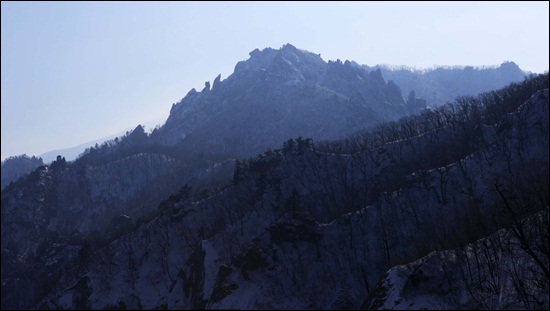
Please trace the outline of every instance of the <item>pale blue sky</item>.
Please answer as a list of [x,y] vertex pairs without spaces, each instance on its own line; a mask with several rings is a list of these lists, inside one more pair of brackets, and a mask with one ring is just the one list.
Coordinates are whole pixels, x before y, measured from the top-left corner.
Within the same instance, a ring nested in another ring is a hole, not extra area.
[[369,65],[382,64],[405,65],[423,68],[439,65],[497,65],[507,60],[516,62],[522,69],[539,73],[549,69],[549,2],[248,2],[11,2],[1,1],[1,158],[21,154],[38,155],[51,150],[69,147],[119,132],[150,120],[166,119],[172,104],[180,100],[191,88],[202,89],[205,81],[212,81],[220,72],[223,80],[231,74],[237,61],[249,59],[248,53],[256,48],[279,48],[286,43],[321,55],[324,60],[347,59]]

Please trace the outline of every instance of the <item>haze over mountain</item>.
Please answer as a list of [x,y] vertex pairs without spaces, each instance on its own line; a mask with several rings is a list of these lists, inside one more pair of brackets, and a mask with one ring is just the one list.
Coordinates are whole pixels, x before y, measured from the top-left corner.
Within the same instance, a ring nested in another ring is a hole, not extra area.
[[[298,49],[288,43],[279,50],[269,48],[251,51],[249,60],[237,63],[234,74],[222,81],[220,75],[214,79],[212,89],[207,81],[201,93],[193,89],[178,103],[173,105],[165,125],[150,137],[153,142],[165,145],[173,145],[185,140],[180,146],[187,153],[202,154],[206,153],[223,154],[227,157],[250,156],[280,145],[288,138],[301,136],[316,139],[336,139],[383,122],[421,111],[428,106],[437,106],[450,101],[458,96],[471,95],[501,87],[511,82],[520,81],[526,74],[513,62],[504,63],[498,67],[476,68],[437,68],[426,71],[419,71],[403,68],[394,71],[384,66],[361,66],[352,61],[323,61],[319,55]],[[50,163],[60,155],[71,162],[86,149],[123,135],[126,131],[70,148],[49,151],[39,156],[46,163]],[[165,120],[154,120],[143,124],[148,128],[153,128]],[[6,186],[12,180],[3,175]],[[17,176],[30,171],[24,168]],[[400,85],[405,87],[403,95]]]
[[498,66],[476,67],[470,66],[442,67],[420,70],[410,68],[395,66],[395,68],[379,65],[371,67],[363,65],[364,69],[371,70],[380,69],[385,78],[394,81],[401,87],[404,94],[410,94],[412,91],[417,96],[426,100],[428,105],[434,107],[453,101],[458,96],[475,95],[482,92],[499,88],[509,83],[514,82],[521,81],[528,73],[521,70],[518,65],[511,61],[507,61]]
[[[32,308],[95,309],[268,308],[305,309],[357,308],[363,306],[410,308],[438,305],[444,308],[494,308],[548,307],[548,235],[541,228],[548,228],[548,74],[532,76],[498,90],[488,90],[480,95],[459,97],[455,102],[427,110],[428,101],[410,94],[405,101],[399,84],[385,78],[381,69],[369,70],[351,61],[324,62],[319,56],[288,44],[279,49],[253,50],[248,60],[236,64],[234,73],[223,81],[220,75],[199,92],[193,89],[171,109],[166,123],[149,135],[140,124],[125,135],[87,149],[75,162],[60,157],[48,165],[42,165],[2,190],[2,309]],[[494,256],[477,262],[476,273],[496,285],[489,288],[475,278],[450,269],[458,256],[457,270],[472,264],[467,256]],[[431,279],[449,284],[436,289],[425,285]],[[482,77],[486,71],[476,70],[468,77]],[[441,274],[421,268],[427,262]],[[517,272],[518,260],[529,273]],[[496,69],[496,83],[505,83]],[[420,295],[430,295],[429,301],[420,301]],[[503,258],[495,266],[493,258]],[[499,271],[497,281],[491,272]],[[473,89],[467,84],[459,90]]]
[[[351,66],[350,62],[324,62],[319,55],[304,51],[287,44],[278,50],[267,48],[261,51],[257,49],[250,53],[250,59],[238,63],[233,74],[222,82],[219,75],[210,87],[209,81],[201,92],[192,89],[182,101],[172,107],[166,124],[151,135],[151,139],[165,145],[173,145],[181,143],[187,152],[200,152],[247,156],[278,146],[291,137],[303,136],[318,139],[337,139],[361,129],[367,128],[386,120],[396,119],[409,113],[399,87],[391,81],[386,82],[378,70],[370,72]],[[420,112],[422,106],[415,109]]]
[[[272,47],[277,49],[289,41],[300,48],[321,54],[324,60],[351,60],[371,66],[378,64],[403,65],[419,68],[430,68],[437,65],[483,66],[500,64],[506,60],[514,61],[524,70],[540,74],[548,70],[549,40],[549,3],[542,1],[463,2],[350,2],[330,1],[314,4],[307,2],[259,2],[252,4],[241,2],[63,2],[1,1],[2,28],[2,123],[2,159],[19,154],[35,155],[105,137],[154,117],[167,117],[171,104],[178,101],[193,87],[200,91],[204,82],[221,73],[223,79],[231,74],[236,63],[247,58],[248,53],[256,48]],[[408,98],[408,92],[402,90],[404,97]]]
[[[114,139],[117,137],[122,137],[129,131],[133,128],[129,128],[117,133],[106,137],[101,138],[72,147],[68,148],[61,149],[49,151],[42,154],[40,156],[45,163],[49,163],[55,160],[59,154],[68,161],[73,161],[88,148],[96,145],[97,144],[101,144],[106,141]],[[156,119],[143,123],[143,126],[148,129],[153,129],[157,126],[159,126],[166,120]]]
[[[69,148],[55,150],[44,153],[37,157],[33,156],[22,155],[9,157],[2,162],[1,179],[2,177],[1,190],[11,182],[16,180],[20,177],[32,171],[43,164],[49,164],[54,161],[55,161],[59,155],[67,161],[73,161],[88,148],[96,146],[110,140],[123,136],[128,133],[130,129],[126,129],[126,130],[113,135],[85,143]],[[163,120],[153,120],[144,123],[145,128],[153,129],[165,121]]]
[[11,157],[3,161],[1,165],[1,190],[11,182],[16,180],[26,174],[29,173],[38,167],[44,164],[42,158],[30,157],[26,155],[17,156]]

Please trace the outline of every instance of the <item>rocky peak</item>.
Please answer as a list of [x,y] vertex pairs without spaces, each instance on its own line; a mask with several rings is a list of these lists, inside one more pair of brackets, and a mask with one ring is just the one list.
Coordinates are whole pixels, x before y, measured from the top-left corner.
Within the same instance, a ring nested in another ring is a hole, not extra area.
[[204,93],[209,92],[210,90],[210,83],[211,82],[207,81],[205,82],[205,86],[201,92]]
[[416,97],[416,92],[413,90],[409,92],[408,98],[406,102],[406,107],[409,113],[412,114],[417,113],[421,111],[427,107],[427,104],[425,99],[421,99]]
[[403,99],[401,89],[393,80],[389,80],[386,85],[387,95],[391,98],[390,102],[394,103],[403,104],[405,103]]
[[380,83],[384,83],[385,85],[385,81],[382,75],[380,68],[379,68],[375,70],[370,72],[369,76],[374,80],[379,82]]
[[248,60],[239,62],[235,68],[234,74],[239,75],[246,73],[244,72],[255,73],[272,70],[277,71],[281,70],[291,72],[298,72],[307,79],[312,79],[318,77],[319,68],[311,68],[314,67],[324,67],[326,64],[319,55],[306,51],[298,49],[290,44],[286,44],[279,49],[266,48],[262,50],[256,49],[249,53],[250,57]]
[[502,74],[504,80],[521,80],[524,76],[525,74],[520,68],[517,64],[512,61],[506,61],[501,64],[498,69]]
[[140,124],[131,132],[126,136],[123,140],[124,143],[135,144],[145,143],[147,141],[148,137],[142,125]]
[[249,53],[250,57],[248,60],[238,62],[235,67],[234,74],[239,75],[250,71],[255,72],[266,68],[271,61],[276,55],[276,50],[270,48],[266,48],[262,50],[256,49]]
[[520,67],[514,62],[512,61],[505,61],[498,67],[503,70],[507,70],[514,71],[514,70],[521,71]]
[[214,80],[212,88],[212,90],[217,90],[220,85],[221,75],[220,73]]
[[[244,136],[235,124],[263,124],[267,127],[275,127],[270,131],[279,131],[280,137],[269,139],[280,143],[292,135],[312,136],[316,138],[323,132],[318,129],[326,128],[326,122],[319,121],[325,117],[323,113],[345,115],[356,124],[365,126],[382,120],[371,118],[373,108],[382,118],[393,119],[403,116],[406,112],[400,88],[393,82],[386,83],[379,70],[369,73],[354,62],[348,60],[344,62],[340,60],[325,62],[319,55],[297,48],[290,44],[286,44],[279,49],[267,48],[262,50],[256,49],[249,53],[250,59],[237,63],[234,73],[222,82],[219,74],[214,80],[212,89],[208,81],[201,92],[191,92],[179,103],[174,106],[166,123],[153,138],[158,142],[171,145],[186,141],[189,146],[191,140],[195,141],[194,151],[203,148],[209,152],[216,148],[227,152],[235,149],[234,144],[227,144],[238,136]],[[352,128],[345,124],[334,124],[331,134],[325,133],[323,137],[339,137]],[[269,146],[265,145],[266,138],[248,137],[255,152]],[[280,132],[280,128],[289,127],[292,122],[294,128],[302,130],[293,134]],[[311,110],[316,110],[319,115],[316,120],[310,120],[307,128],[303,126],[304,120],[311,118]],[[338,106],[338,103],[351,103],[354,108],[350,106]],[[360,96],[350,101],[350,97],[355,95]],[[351,112],[351,109],[358,109],[362,112]],[[224,131],[218,127],[227,127]]]
[[289,43],[285,44],[284,44],[280,50],[283,51],[287,51],[298,52],[298,49],[296,47]]

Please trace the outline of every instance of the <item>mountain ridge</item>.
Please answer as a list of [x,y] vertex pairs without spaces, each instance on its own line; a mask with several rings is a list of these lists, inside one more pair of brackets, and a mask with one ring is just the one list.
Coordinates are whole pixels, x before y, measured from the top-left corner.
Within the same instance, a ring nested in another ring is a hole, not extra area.
[[[279,150],[268,152],[240,164],[232,187],[200,201],[189,201],[185,189],[159,206],[162,211],[156,218],[94,253],[89,262],[90,269],[78,273],[76,267],[61,279],[57,290],[40,302],[41,307],[79,308],[86,305],[93,308],[131,304],[149,308],[164,306],[171,308],[297,308],[357,308],[369,293],[376,293],[376,281],[395,263],[423,257],[422,253],[433,248],[448,248],[492,232],[495,225],[504,227],[510,234],[514,231],[502,210],[503,206],[495,203],[501,189],[507,189],[506,200],[513,199],[520,190],[543,194],[532,186],[541,182],[547,167],[548,142],[544,128],[548,121],[548,90],[533,93],[527,101],[509,107],[494,124],[483,112],[481,132],[472,131],[471,122],[480,122],[474,111],[457,112],[453,119],[410,140],[387,137],[388,142],[353,155],[319,151],[306,140],[290,140]],[[414,157],[447,145],[446,140],[474,134],[477,139],[469,140],[469,147],[454,143],[457,148],[473,148],[462,155],[441,153],[438,159],[427,159],[429,166],[419,170],[406,167],[409,162],[423,167]],[[539,211],[544,198],[534,206],[514,205],[513,210],[521,219]],[[522,177],[523,185],[518,187],[516,174],[525,171],[519,168],[536,162],[542,170]],[[513,150],[531,138],[530,146],[508,156],[501,150]],[[522,299],[518,290],[503,288],[510,299]],[[513,99],[512,87],[495,94]],[[500,104],[484,101],[488,111],[501,108]],[[443,299],[449,308],[476,304],[456,304]],[[162,294],[148,297],[152,285]],[[487,290],[484,294],[496,300],[499,294]],[[319,213],[335,213],[323,221]],[[367,180],[367,189],[361,188],[361,180]],[[442,117],[449,107],[437,111]],[[358,200],[354,194],[366,197],[366,201]],[[153,278],[160,274],[164,276],[156,283]],[[366,167],[365,177],[358,167]],[[371,174],[379,177],[369,183]],[[512,254],[526,256],[514,249]],[[492,225],[492,219],[504,222]],[[473,99],[467,106],[476,107]],[[401,157],[400,165],[392,164]],[[451,131],[454,126],[461,134]],[[533,274],[533,281],[541,277]],[[74,301],[85,301],[83,306]],[[514,169],[507,174],[509,165]],[[487,247],[491,252],[499,249]],[[477,210],[481,215],[470,214]],[[318,178],[326,175],[334,178]]]
[[[258,140],[247,143],[255,146],[245,153],[249,155],[264,151],[270,146],[279,145],[290,137],[297,136],[335,139],[346,135],[356,130],[367,128],[388,119],[394,119],[407,114],[405,103],[398,87],[392,82],[386,83],[379,73],[370,75],[360,69],[339,61],[326,63],[316,54],[296,49],[293,45],[288,44],[277,50],[267,48],[261,51],[257,49],[250,53],[250,59],[238,63],[235,67],[235,72],[223,81],[217,78],[211,90],[209,82],[201,92],[192,90],[178,103],[173,105],[166,123],[158,132],[152,134],[152,138],[162,144],[172,145],[187,140],[194,150],[203,148],[211,152],[243,153],[232,148],[232,139],[249,140],[254,138],[239,130],[241,123],[246,128],[248,122],[269,127],[264,130],[274,134],[261,133]],[[329,120],[326,116],[339,117],[346,119]],[[216,141],[207,142],[211,136],[215,136]],[[267,144],[263,143],[267,138],[273,141]],[[204,146],[198,145],[199,140]]]
[[[318,55],[287,46],[277,50],[252,51],[250,60],[237,64],[235,74],[222,81],[220,75],[200,92],[192,90],[173,108],[165,125],[148,135],[140,125],[123,137],[88,149],[74,162],[60,158],[49,165],[42,166],[2,191],[2,308],[199,308],[210,307],[247,308],[291,307],[296,308],[339,307],[345,305],[348,296],[357,307],[390,263],[406,258],[399,253],[413,254],[426,236],[445,236],[440,231],[413,231],[440,211],[449,210],[461,217],[458,202],[471,209],[482,201],[475,185],[487,183],[485,177],[473,178],[472,167],[481,166],[489,179],[497,172],[508,178],[501,182],[510,188],[517,176],[508,174],[505,167],[522,168],[518,156],[532,161],[544,169],[545,136],[538,132],[546,123],[537,109],[518,108],[530,98],[549,98],[536,92],[547,85],[548,76],[538,76],[477,97],[463,97],[453,105],[421,110],[420,114],[385,123],[384,119],[410,113],[396,83],[385,82],[381,70],[366,72],[349,61],[321,63]],[[313,143],[308,134],[323,139],[334,139],[363,130],[360,134],[333,142]],[[303,266],[318,267],[326,260],[327,274],[311,274]],[[314,285],[318,276],[339,293]],[[401,193],[416,200],[417,205],[403,205]],[[484,158],[499,164],[492,169],[477,162]],[[257,286],[259,280],[269,280],[265,288]],[[307,288],[313,296],[307,298],[300,288]],[[526,130],[537,143],[525,140]],[[426,206],[418,203],[421,198],[430,198]],[[465,231],[460,222],[451,228]],[[278,297],[290,298],[278,305]],[[242,296],[246,288],[251,294]]]

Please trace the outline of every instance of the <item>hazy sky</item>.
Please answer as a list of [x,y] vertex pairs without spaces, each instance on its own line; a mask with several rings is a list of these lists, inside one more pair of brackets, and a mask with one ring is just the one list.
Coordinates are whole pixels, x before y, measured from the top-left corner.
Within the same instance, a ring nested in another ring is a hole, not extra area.
[[229,2],[11,2],[1,1],[1,158],[21,154],[38,155],[51,150],[70,147],[119,132],[151,120],[165,120],[173,103],[184,97],[191,88],[202,89],[205,81],[212,81],[220,72],[223,80],[232,73],[236,63],[249,57],[248,53],[256,48],[279,48],[286,43],[321,55],[324,60],[351,60],[368,65],[382,64],[405,65],[423,68],[439,65],[497,65],[507,60],[516,62],[522,69],[540,73],[549,69],[549,2],[541,2]]

